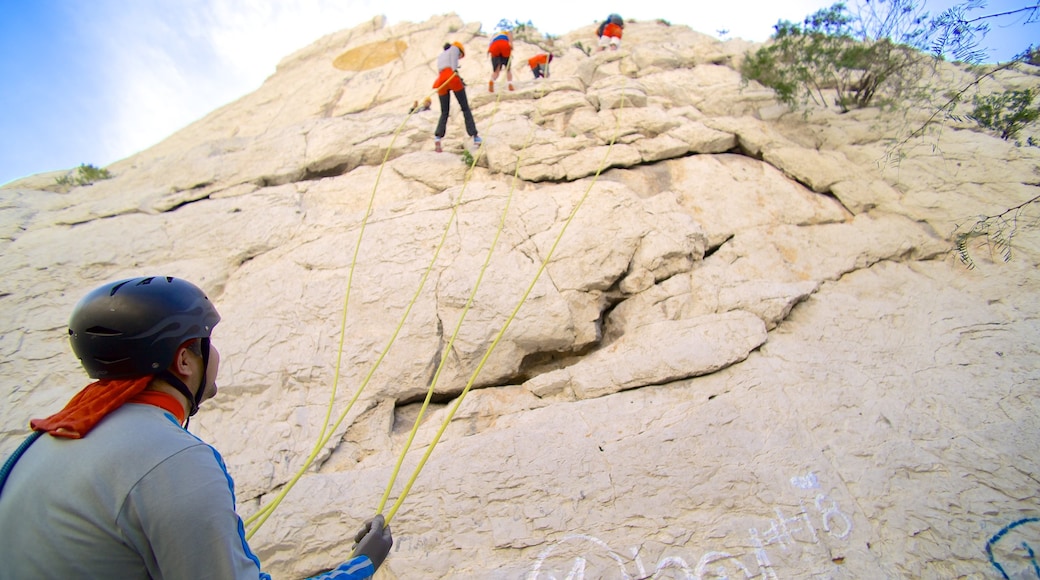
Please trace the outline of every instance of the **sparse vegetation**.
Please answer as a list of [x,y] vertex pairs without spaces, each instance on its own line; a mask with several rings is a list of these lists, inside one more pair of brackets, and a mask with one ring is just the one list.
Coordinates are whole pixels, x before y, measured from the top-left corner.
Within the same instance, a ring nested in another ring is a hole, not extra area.
[[[740,71],[746,80],[754,80],[774,90],[781,101],[793,107],[807,107],[810,102],[818,106],[829,106],[831,100],[843,112],[876,104],[880,99],[887,103],[902,99],[917,83],[924,71],[928,59],[911,45],[895,42],[890,36],[895,35],[905,40],[920,38],[921,22],[916,17],[903,25],[909,29],[896,32],[892,23],[886,26],[870,26],[852,14],[842,1],[805,18],[802,24],[780,21],[775,27],[771,42],[746,58]],[[907,0],[895,0],[894,4],[905,4]]]
[[541,36],[536,28],[530,20],[523,22],[519,20],[510,21],[507,19],[502,19],[497,24],[496,29],[501,30],[507,30],[512,32],[514,41],[518,40],[531,43],[536,43],[541,40]]
[[506,30],[511,31],[514,41],[521,41],[533,44],[546,51],[550,51],[557,37],[549,34],[541,34],[530,20],[524,22],[516,20],[501,19],[496,26],[496,30]]
[[111,174],[107,169],[95,167],[93,164],[81,164],[73,173],[56,178],[55,182],[59,185],[66,186],[80,186],[89,185],[95,182],[111,178]]
[[474,166],[474,158],[471,152],[467,149],[463,149],[460,154],[462,162],[468,166]]
[[[1007,140],[1016,140],[1024,128],[1040,120],[1040,107],[1034,105],[1040,89],[1009,90],[989,96],[980,92],[982,81],[1024,63],[1040,64],[1040,48],[1031,46],[1006,63],[988,67],[980,66],[987,54],[979,48],[989,29],[989,21],[1014,17],[1027,24],[1040,19],[1040,2],[1032,0],[1020,8],[973,17],[969,13],[986,7],[984,0],[964,0],[933,18],[923,11],[924,0],[856,0],[857,8],[854,14],[842,1],[808,16],[800,25],[780,20],[769,42],[753,54],[747,54],[741,70],[745,81],[754,80],[774,90],[779,100],[808,113],[813,106],[836,106],[843,112],[867,106],[912,101],[932,107],[932,114],[904,138],[897,139],[886,154],[889,159],[901,159],[904,145],[949,121],[962,122],[967,118]],[[1011,259],[1013,237],[1024,228],[1040,225],[1040,216],[1033,215],[1040,201],[1038,196],[998,214],[978,216],[967,226],[959,225],[953,232],[957,252],[966,267],[975,268],[968,248],[982,238],[1007,261]],[[928,87],[933,67],[948,57],[971,65],[976,77],[962,86],[935,89]],[[959,106],[970,101],[971,114],[957,113]],[[1035,135],[1026,138],[1026,145],[1040,146]]]
[[1034,106],[1034,102],[1040,90],[1030,88],[1023,90],[1012,90],[997,94],[980,96],[976,95],[973,100],[974,108],[970,116],[979,126],[999,133],[1001,138],[1005,140],[1015,140],[1018,145],[1017,138],[1024,127],[1037,121],[1040,117],[1040,106]]

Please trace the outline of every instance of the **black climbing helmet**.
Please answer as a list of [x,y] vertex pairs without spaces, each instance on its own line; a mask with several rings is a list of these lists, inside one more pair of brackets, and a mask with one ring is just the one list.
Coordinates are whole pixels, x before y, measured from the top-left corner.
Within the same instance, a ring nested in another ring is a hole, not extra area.
[[[220,317],[213,305],[201,289],[182,279],[170,277],[142,277],[108,283],[88,293],[74,308],[69,323],[70,344],[90,377],[97,379],[133,378],[165,371],[172,364],[177,348],[190,339],[203,339],[207,342]],[[204,348],[204,359],[208,358],[208,348]]]

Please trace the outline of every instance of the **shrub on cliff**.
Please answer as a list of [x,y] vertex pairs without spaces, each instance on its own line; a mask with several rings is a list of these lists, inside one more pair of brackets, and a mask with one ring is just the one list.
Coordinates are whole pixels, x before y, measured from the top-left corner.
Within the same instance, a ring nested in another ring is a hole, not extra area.
[[1022,129],[1040,119],[1040,106],[1035,106],[1034,102],[1040,91],[1030,88],[1023,90],[1010,90],[999,94],[983,95],[976,95],[973,100],[974,109],[970,116],[979,126],[998,132],[1003,140],[1016,140]]
[[76,169],[74,174],[70,174],[60,177],[55,180],[58,185],[67,186],[79,186],[88,185],[98,181],[111,178],[111,174],[107,169],[95,167],[91,164],[82,164]]
[[806,17],[802,24],[780,20],[769,43],[744,59],[740,72],[746,80],[754,80],[774,90],[780,100],[794,107],[807,106],[810,101],[821,106],[835,105],[842,111],[898,101],[916,87],[929,59],[908,42],[918,41],[924,34],[923,16],[909,11],[911,3],[897,0],[894,4],[902,5],[907,11],[901,14],[900,25],[874,26],[851,13],[842,1]]

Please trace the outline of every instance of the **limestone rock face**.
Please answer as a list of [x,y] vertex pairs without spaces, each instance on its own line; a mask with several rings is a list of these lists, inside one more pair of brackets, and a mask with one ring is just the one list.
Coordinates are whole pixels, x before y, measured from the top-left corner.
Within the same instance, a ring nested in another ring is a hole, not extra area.
[[[217,110],[154,147],[108,167],[114,178],[63,192],[51,173],[0,188],[0,356],[2,391],[0,454],[9,454],[26,434],[27,419],[52,413],[88,382],[66,344],[68,314],[79,297],[103,282],[138,275],[183,276],[204,288],[223,314],[213,338],[221,353],[220,395],[203,406],[190,428],[221,451],[236,482],[241,514],[251,516],[306,470],[250,543],[275,578],[303,578],[347,559],[353,534],[387,494],[396,545],[379,578],[723,578],[1033,577],[1040,534],[1037,474],[1040,470],[1040,239],[1026,227],[1017,233],[1010,262],[975,238],[972,270],[957,260],[954,227],[1036,198],[1040,148],[1014,146],[965,124],[946,126],[939,151],[919,139],[891,149],[928,110],[791,113],[736,71],[748,43],[724,42],[664,22],[628,22],[623,50],[587,54],[574,45],[594,45],[592,26],[558,39],[550,78],[534,81],[522,61],[543,48],[518,40],[515,91],[484,92],[486,34],[450,14],[425,23],[388,26],[383,19],[326,37],[288,57],[257,91]],[[431,91],[436,57],[444,40],[461,40],[469,50],[461,68],[484,147],[473,147],[454,103],[442,154],[432,149],[438,109],[408,114]],[[1000,72],[990,81],[1009,87],[1038,83],[1035,70]],[[406,449],[400,476],[386,493],[395,464]]]

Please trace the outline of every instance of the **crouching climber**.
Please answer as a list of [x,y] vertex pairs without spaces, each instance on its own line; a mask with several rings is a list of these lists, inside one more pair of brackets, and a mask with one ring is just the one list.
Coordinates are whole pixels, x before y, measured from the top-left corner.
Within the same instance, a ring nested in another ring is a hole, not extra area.
[[553,54],[539,53],[528,60],[529,67],[531,69],[535,79],[549,77],[549,69],[548,65],[553,61]]

